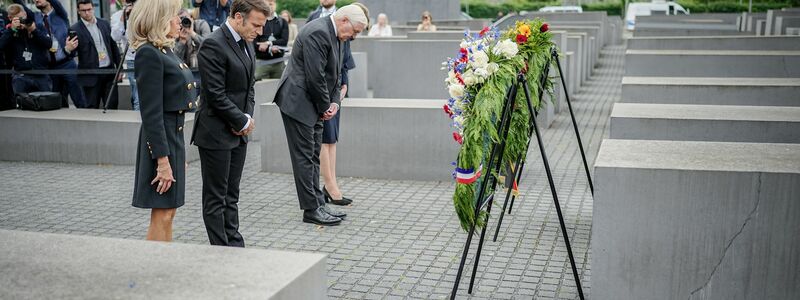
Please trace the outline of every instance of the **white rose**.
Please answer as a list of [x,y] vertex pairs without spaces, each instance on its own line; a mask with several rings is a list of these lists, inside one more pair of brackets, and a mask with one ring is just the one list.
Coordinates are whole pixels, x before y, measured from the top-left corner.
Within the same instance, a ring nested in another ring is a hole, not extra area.
[[448,76],[445,80],[446,83],[451,84],[456,84],[458,83],[456,78],[455,73],[454,71],[450,71],[448,72]]
[[499,70],[499,65],[496,63],[489,63],[486,68],[487,71],[489,75],[491,75],[495,73]]
[[473,67],[476,68],[485,68],[489,62],[489,58],[487,54],[483,51],[475,51],[472,56],[474,61],[472,63]]
[[518,45],[509,39],[501,41],[497,43],[493,50],[493,54],[500,55],[506,58],[511,58],[515,56],[518,52]]
[[479,78],[479,82],[483,82],[484,79],[490,76],[490,74],[486,68],[477,68],[474,70],[474,74]]
[[449,93],[451,97],[457,99],[463,97],[465,92],[464,86],[463,86],[459,84],[453,84],[449,85]]
[[462,74],[462,78],[465,86],[471,86],[478,82],[478,81],[473,71],[471,70],[469,70]]
[[467,41],[463,40],[462,41],[460,44],[460,48],[468,48],[469,44],[468,45]]

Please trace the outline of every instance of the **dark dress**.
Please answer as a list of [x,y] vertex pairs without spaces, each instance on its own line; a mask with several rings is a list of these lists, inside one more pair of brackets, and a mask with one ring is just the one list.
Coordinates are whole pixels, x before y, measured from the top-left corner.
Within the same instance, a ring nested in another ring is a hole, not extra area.
[[[135,60],[135,73],[141,108],[142,124],[139,135],[136,164],[135,182],[132,205],[141,208],[177,208],[184,204],[186,179],[185,172],[185,164],[186,160],[183,128],[185,112],[196,107],[197,85],[189,68],[168,48],[159,49],[148,43],[137,48]],[[156,185],[150,184],[156,175],[157,159],[164,156],[168,157],[175,181],[166,193],[159,195],[156,191]]]

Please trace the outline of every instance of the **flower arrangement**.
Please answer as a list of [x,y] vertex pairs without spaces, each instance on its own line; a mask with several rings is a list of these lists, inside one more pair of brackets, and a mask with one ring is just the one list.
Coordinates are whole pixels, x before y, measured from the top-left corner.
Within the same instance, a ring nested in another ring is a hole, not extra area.
[[[467,231],[474,222],[478,228],[484,226],[485,212],[476,221],[475,210],[482,175],[493,170],[483,170],[483,166],[488,165],[487,159],[491,144],[501,142],[496,123],[501,116],[508,88],[515,82],[520,71],[525,73],[533,96],[532,103],[536,112],[542,106],[536,96],[541,88],[538,81],[549,61],[552,44],[548,25],[539,19],[522,21],[502,32],[496,28],[485,28],[477,33],[466,32],[456,57],[443,62],[443,69],[448,70],[445,82],[450,97],[443,108],[454,128],[453,139],[461,145],[453,176],[457,182],[453,200],[462,228]],[[506,138],[506,147],[501,161],[492,163],[512,163],[526,154],[530,128],[528,104],[520,89],[512,114],[509,134]],[[549,77],[544,87],[548,90],[552,86]]]

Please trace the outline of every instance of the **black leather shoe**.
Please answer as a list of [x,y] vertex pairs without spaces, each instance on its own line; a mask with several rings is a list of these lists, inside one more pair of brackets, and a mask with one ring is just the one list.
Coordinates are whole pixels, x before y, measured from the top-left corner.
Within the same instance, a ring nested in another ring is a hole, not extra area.
[[320,208],[324,213],[326,213],[334,217],[341,218],[343,221],[347,215],[346,213],[339,211],[335,210],[327,205],[320,206]]
[[314,210],[308,210],[304,211],[303,216],[303,222],[307,223],[311,223],[324,226],[332,226],[339,225],[343,219],[336,217],[332,216],[324,212],[321,208],[318,208]]
[[329,193],[326,189],[327,188],[323,187],[323,191],[326,203],[330,203],[335,205],[344,206],[352,204],[353,200],[345,197],[342,197],[342,199],[336,200],[331,197]]

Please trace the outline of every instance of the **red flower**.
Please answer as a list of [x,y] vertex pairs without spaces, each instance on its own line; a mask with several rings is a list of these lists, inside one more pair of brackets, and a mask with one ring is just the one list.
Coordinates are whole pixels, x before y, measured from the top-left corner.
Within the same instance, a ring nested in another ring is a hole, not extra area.
[[463,144],[463,139],[461,135],[457,132],[453,132],[453,136],[454,140],[458,142],[459,144]]
[[468,55],[468,50],[465,48],[460,48],[460,54],[465,57],[466,56]]
[[549,25],[547,23],[543,23],[540,28],[540,32],[547,32],[549,29]]
[[482,38],[489,30],[489,28],[487,27],[484,27],[480,32],[479,34]]
[[516,41],[518,44],[522,44],[527,42],[528,39],[527,38],[525,35],[518,34],[516,37]]
[[450,109],[448,105],[446,103],[443,107],[444,111],[449,115],[447,116],[451,116],[452,118],[453,113]]

